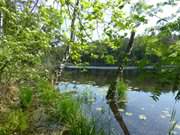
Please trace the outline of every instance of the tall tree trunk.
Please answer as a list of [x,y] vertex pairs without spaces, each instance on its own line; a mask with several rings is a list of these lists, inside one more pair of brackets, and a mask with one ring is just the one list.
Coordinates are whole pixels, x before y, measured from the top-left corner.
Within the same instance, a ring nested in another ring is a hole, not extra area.
[[125,135],[130,135],[130,134],[126,125],[125,122],[124,122],[122,117],[118,110],[118,106],[116,102],[116,99],[115,98],[117,81],[122,80],[123,78],[123,74],[124,66],[128,65],[127,64],[127,62],[125,58],[129,57],[130,56],[132,51],[133,45],[135,34],[134,30],[133,32],[132,30],[131,34],[128,44],[125,54],[124,59],[122,63],[120,61],[120,55],[118,58],[118,68],[115,74],[114,81],[113,79],[108,90],[106,98],[107,98],[109,104],[112,111],[114,115],[114,116],[122,129]]
[[[75,32],[74,34],[75,30],[75,23],[77,18],[78,8],[80,0],[76,0],[76,1],[73,12],[72,17],[71,24],[70,29],[71,27],[70,34],[70,43],[73,43],[75,39]],[[61,62],[59,69],[60,67],[60,71],[57,71],[56,80],[56,84],[58,81],[58,80],[62,75],[63,69],[64,71],[64,66],[68,60],[70,56],[70,53],[71,49],[70,45],[66,45],[68,46],[65,48],[64,56],[62,60],[62,64]]]

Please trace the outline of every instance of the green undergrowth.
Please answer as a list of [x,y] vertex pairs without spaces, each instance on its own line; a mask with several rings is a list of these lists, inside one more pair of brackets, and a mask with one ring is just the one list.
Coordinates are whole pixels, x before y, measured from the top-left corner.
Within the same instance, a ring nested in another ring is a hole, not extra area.
[[93,120],[85,116],[82,112],[80,108],[81,104],[79,100],[78,102],[72,95],[62,94],[58,91],[46,81],[41,80],[29,85],[21,85],[18,90],[18,94],[13,96],[17,96],[17,102],[8,106],[7,106],[5,111],[0,113],[2,117],[0,119],[0,135],[14,135],[12,134],[21,135],[29,135],[31,134],[38,135],[42,134],[47,135],[87,135],[103,135],[103,132],[97,129]]

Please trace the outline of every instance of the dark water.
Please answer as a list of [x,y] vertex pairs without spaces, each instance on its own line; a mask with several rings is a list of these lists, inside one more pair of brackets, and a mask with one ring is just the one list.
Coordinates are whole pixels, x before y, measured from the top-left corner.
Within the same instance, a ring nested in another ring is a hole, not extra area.
[[[180,101],[174,99],[176,98],[177,91],[172,91],[169,89],[161,88],[161,91],[156,92],[157,84],[155,84],[153,80],[145,80],[139,79],[136,73],[132,73],[130,74],[126,74],[126,81],[128,84],[128,89],[118,102],[119,111],[119,115],[121,115],[131,135],[168,135],[170,130],[172,135],[176,134],[180,135]],[[89,73],[72,72],[68,72],[65,76],[65,80],[59,84],[59,89],[62,91],[76,91],[80,93],[78,97],[83,101],[82,106],[83,111],[89,116],[96,119],[96,123],[99,128],[102,128],[106,131],[107,135],[123,135],[123,131],[116,120],[107,102],[105,97],[109,86],[109,82],[112,78],[111,73],[104,72],[104,73],[97,72]]]

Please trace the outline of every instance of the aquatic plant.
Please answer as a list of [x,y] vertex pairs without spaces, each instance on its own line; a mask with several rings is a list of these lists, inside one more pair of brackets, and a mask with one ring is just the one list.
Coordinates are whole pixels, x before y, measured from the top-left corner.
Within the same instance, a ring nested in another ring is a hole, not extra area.
[[91,104],[96,101],[96,100],[92,92],[87,90],[85,91],[82,92],[82,93],[77,96],[77,98],[81,103],[90,104]]
[[116,86],[117,92],[119,97],[123,97],[124,96],[126,91],[127,91],[128,87],[126,83],[123,81],[118,81],[117,85]]
[[71,135],[104,135],[104,134],[103,130],[99,129],[99,130],[97,129],[95,120],[89,118],[89,119],[85,117],[81,114],[79,115],[77,115],[75,119],[71,119],[71,121],[69,121],[70,126],[71,124],[70,128],[69,133]]
[[66,133],[67,131],[69,135],[98,135],[103,134],[103,131],[98,130],[96,127],[94,120],[85,116],[85,115],[81,110],[81,106],[82,100],[78,100],[77,98],[70,94],[66,94],[60,93],[51,87],[47,85],[49,84],[43,85],[44,81],[40,82],[40,86],[42,85],[44,86],[40,87],[40,98],[43,102],[42,103],[46,105],[48,109],[47,109],[49,117],[49,120],[60,123],[66,128]]
[[61,100],[58,101],[56,105],[56,111],[55,115],[58,119],[59,117],[60,122],[63,122],[67,129],[68,134],[73,135],[103,135],[103,131],[97,129],[95,123],[93,119],[89,118],[82,112],[80,106],[81,108],[81,102],[80,102],[75,98],[71,96],[63,96],[62,95]]

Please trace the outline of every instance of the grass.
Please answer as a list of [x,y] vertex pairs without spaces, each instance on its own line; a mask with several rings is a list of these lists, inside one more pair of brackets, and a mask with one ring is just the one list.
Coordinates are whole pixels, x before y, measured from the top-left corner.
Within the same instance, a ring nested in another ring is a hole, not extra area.
[[117,87],[116,85],[117,92],[119,97],[123,97],[124,96],[126,91],[127,91],[128,87],[126,83],[123,81],[118,81],[117,83]]
[[96,128],[94,120],[86,117],[85,114],[83,114],[80,108],[80,104],[82,104],[75,99],[71,97],[67,96],[66,96],[62,98],[65,98],[57,104],[57,112],[56,112],[59,116],[61,122],[64,122],[64,126],[65,124],[68,130],[68,134],[71,135],[103,135],[103,131],[99,130]]
[[72,125],[70,127],[70,132],[68,132],[72,135],[102,135],[105,133],[101,130],[97,130],[95,125],[95,121],[91,119],[88,119],[81,114],[79,115],[74,119],[70,119],[72,120],[68,122],[71,122],[68,124]]
[[[31,86],[23,86],[19,88],[18,93],[19,94],[13,95],[17,97],[18,101],[17,104],[9,105],[7,111],[1,113],[4,119],[0,119],[0,135],[11,135],[9,134],[27,135],[34,134],[39,135],[43,132],[44,135],[48,134],[48,132],[51,132],[49,128],[52,125],[57,125],[54,130],[56,130],[56,134],[61,134],[66,131],[66,135],[103,135],[103,132],[97,129],[94,120],[87,117],[82,112],[80,106],[81,106],[81,102],[77,100],[71,95],[65,95],[60,93],[56,90],[46,81],[41,80],[36,82]],[[41,131],[39,128],[37,127],[41,127]]]

